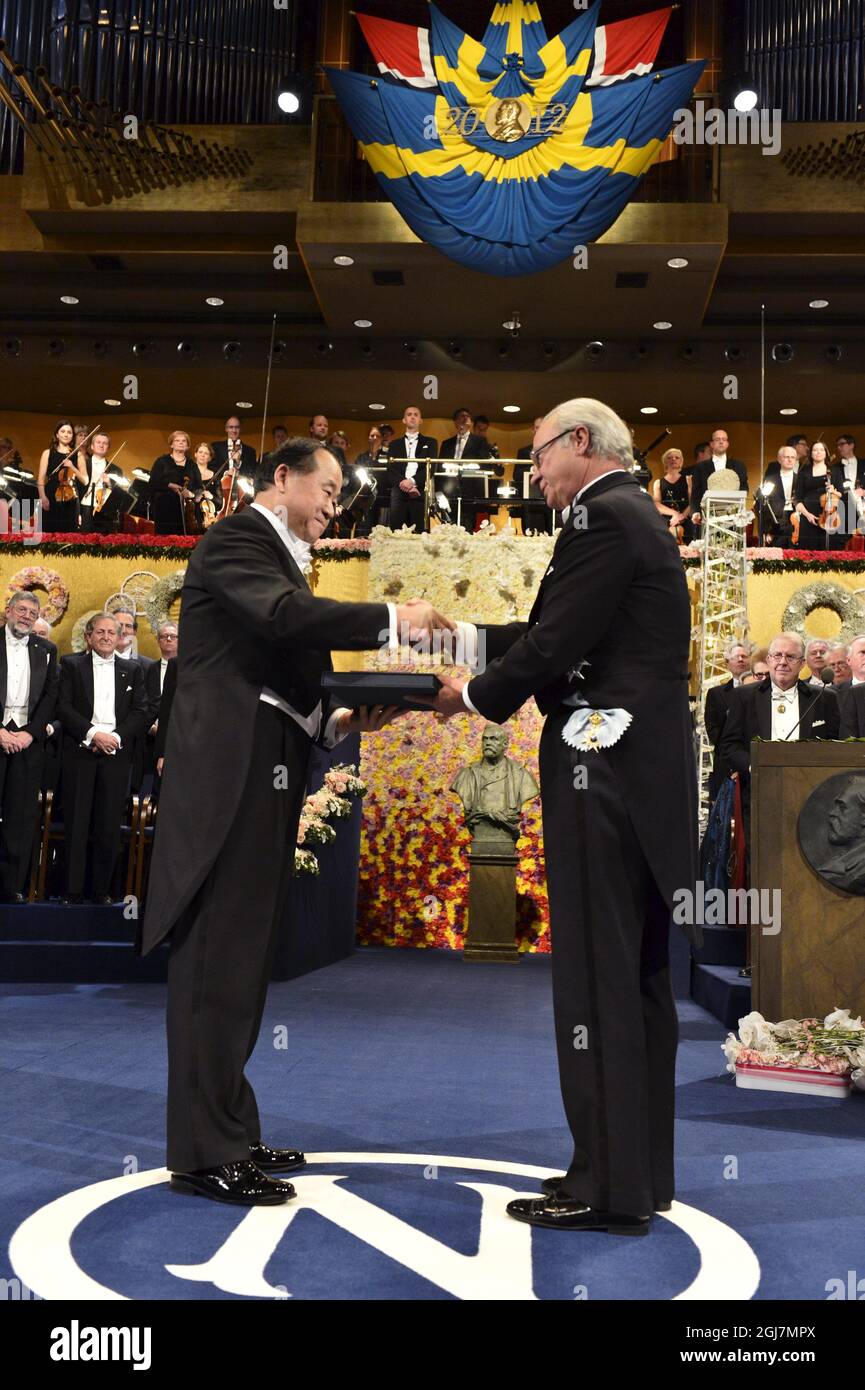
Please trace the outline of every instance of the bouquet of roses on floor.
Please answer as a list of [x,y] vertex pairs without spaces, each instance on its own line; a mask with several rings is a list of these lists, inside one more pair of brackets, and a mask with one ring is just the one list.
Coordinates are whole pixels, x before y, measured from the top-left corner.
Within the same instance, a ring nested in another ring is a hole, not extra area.
[[855,1088],[865,1091],[865,1026],[860,1018],[852,1018],[848,1009],[836,1009],[821,1021],[816,1018],[792,1019],[773,1024],[756,1011],[739,1020],[739,1037],[730,1032],[721,1047],[727,1058],[727,1071],[735,1073],[737,1063],[779,1068],[815,1070],[847,1077]]

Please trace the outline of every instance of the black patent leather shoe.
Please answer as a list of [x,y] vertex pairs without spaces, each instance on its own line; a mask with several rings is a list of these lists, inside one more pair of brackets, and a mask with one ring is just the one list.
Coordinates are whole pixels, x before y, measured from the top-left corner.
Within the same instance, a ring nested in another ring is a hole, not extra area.
[[294,1171],[305,1166],[306,1160],[303,1152],[291,1149],[274,1149],[263,1143],[259,1142],[250,1146],[250,1159],[256,1166],[264,1172]]
[[580,1201],[562,1197],[547,1196],[540,1198],[515,1199],[507,1204],[507,1213],[516,1220],[536,1226],[568,1230],[603,1231],[618,1235],[643,1236],[649,1232],[651,1216],[642,1217],[601,1211],[596,1211]]
[[269,1205],[282,1204],[297,1194],[290,1183],[276,1181],[261,1171],[250,1161],[242,1160],[210,1168],[183,1173],[171,1173],[170,1186],[173,1190],[206,1197],[221,1202],[242,1205]]
[[[565,1196],[562,1189],[565,1178],[565,1174],[545,1179],[541,1185],[541,1191],[547,1196]],[[671,1210],[671,1202],[666,1201],[664,1202],[656,1202],[654,1208],[655,1212],[663,1213]]]

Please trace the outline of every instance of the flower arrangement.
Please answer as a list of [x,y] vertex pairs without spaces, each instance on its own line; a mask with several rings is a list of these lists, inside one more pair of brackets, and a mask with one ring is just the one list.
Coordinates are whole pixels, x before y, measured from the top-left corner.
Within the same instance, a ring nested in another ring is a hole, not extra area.
[[38,589],[44,590],[47,594],[47,601],[41,604],[40,611],[42,617],[52,626],[60,620],[65,612],[69,602],[70,595],[59,573],[38,565],[23,568],[13,575],[8,584],[4,606],[16,592],[32,592]]
[[821,1021],[817,1018],[791,1019],[772,1024],[756,1011],[739,1020],[739,1037],[730,1032],[721,1047],[727,1058],[727,1070],[736,1075],[737,1084],[760,1085],[761,1081],[748,1076],[749,1070],[759,1074],[766,1089],[807,1089],[811,1093],[824,1092],[825,1083],[833,1078],[846,1089],[847,1082],[857,1089],[865,1090],[865,1026],[860,1018],[852,1018],[848,1009],[836,1009]]
[[356,767],[346,764],[336,764],[325,773],[323,788],[307,797],[301,811],[298,828],[294,862],[295,876],[304,873],[315,875],[320,874],[320,864],[314,851],[310,846],[331,844],[336,838],[336,830],[327,820],[345,818],[351,814],[351,797],[363,797],[368,790],[367,785],[358,775]]

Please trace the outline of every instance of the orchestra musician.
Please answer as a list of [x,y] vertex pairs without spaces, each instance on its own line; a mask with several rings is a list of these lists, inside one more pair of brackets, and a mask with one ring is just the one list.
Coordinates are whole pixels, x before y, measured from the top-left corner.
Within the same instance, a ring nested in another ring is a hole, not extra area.
[[87,485],[87,472],[73,448],[74,428],[70,420],[61,420],[55,425],[50,446],[41,455],[38,469],[37,484],[43,515],[43,531],[68,533],[77,530],[79,511],[79,492],[76,484]]
[[168,453],[155,459],[150,476],[151,513],[157,535],[185,535],[197,529],[194,508],[195,494],[201,491],[203,484],[197,463],[189,457],[190,443],[188,433],[176,428],[168,437]]

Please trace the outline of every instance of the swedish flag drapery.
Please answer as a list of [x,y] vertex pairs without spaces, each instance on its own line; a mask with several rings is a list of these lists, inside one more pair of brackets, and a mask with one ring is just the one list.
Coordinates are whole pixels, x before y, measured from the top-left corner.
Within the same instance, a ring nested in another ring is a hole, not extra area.
[[559,263],[577,246],[597,240],[613,223],[656,158],[680,108],[686,106],[705,64],[698,62],[600,87],[585,87],[592,60],[600,3],[578,16],[557,36],[548,40],[535,0],[510,0],[496,5],[482,42],[472,39],[431,3],[429,45],[437,86],[422,88],[327,68],[328,78],[367,159],[395,206],[417,235],[463,265],[499,276],[526,275]]

